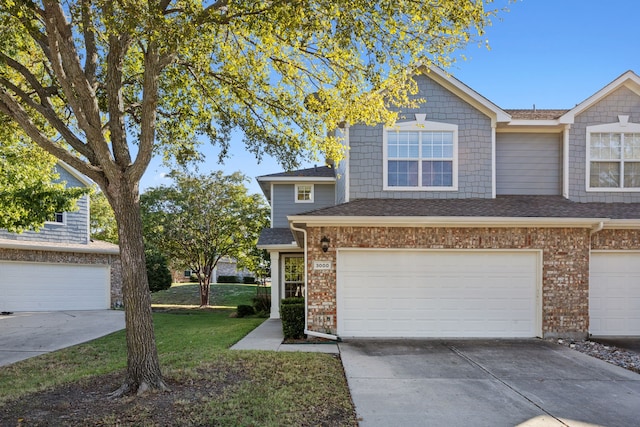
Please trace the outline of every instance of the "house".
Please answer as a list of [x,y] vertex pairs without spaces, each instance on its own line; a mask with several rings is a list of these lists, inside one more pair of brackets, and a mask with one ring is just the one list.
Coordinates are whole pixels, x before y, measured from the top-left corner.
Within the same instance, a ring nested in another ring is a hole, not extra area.
[[[18,234],[0,230],[0,311],[45,311],[106,309],[122,305],[122,290],[121,267],[118,246],[110,243],[91,240],[89,225],[89,195],[85,195],[77,201],[78,211],[59,213],[39,231],[28,231]],[[60,162],[56,167],[62,181],[69,187],[91,186],[90,181],[66,164]]]
[[[257,246],[270,251],[272,263],[272,301],[306,290],[306,330],[311,336],[340,337],[567,337],[640,335],[640,77],[630,70],[569,110],[504,110],[440,69],[421,69],[417,78],[419,97],[426,100],[419,108],[403,111],[395,127],[348,124],[338,129],[348,150],[345,159],[334,168],[324,167],[257,177],[272,209],[272,227],[263,231]],[[271,317],[279,317],[278,304],[274,302]]]
[[[237,260],[228,256],[223,256],[218,262],[211,277],[211,283],[217,283],[220,276],[236,276],[241,280],[245,277],[254,277],[254,275],[246,269],[239,269],[237,265]],[[184,269],[174,269],[172,272],[172,278],[174,283],[183,283],[191,281],[192,274],[198,273],[188,268]]]

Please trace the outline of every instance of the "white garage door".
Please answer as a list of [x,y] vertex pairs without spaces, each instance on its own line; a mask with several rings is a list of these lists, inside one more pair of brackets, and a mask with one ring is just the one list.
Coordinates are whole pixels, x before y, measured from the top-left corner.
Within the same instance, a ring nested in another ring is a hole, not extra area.
[[81,310],[108,309],[110,305],[110,271],[108,265],[53,264],[21,262],[0,262],[0,311],[36,311]]
[[590,284],[589,301],[590,333],[597,336],[635,336],[640,335],[640,253],[602,252],[595,252],[591,254],[590,269]]
[[472,251],[340,250],[338,254],[337,287],[338,334],[345,337],[532,337],[541,335],[540,309],[537,305],[541,270],[538,252]]

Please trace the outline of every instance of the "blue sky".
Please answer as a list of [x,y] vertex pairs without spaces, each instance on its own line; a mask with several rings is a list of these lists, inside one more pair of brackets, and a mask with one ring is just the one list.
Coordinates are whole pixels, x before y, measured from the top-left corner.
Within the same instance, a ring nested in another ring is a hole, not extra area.
[[[640,35],[638,31],[638,17],[640,13],[640,0],[612,0],[605,2],[593,0],[523,0],[507,5],[507,0],[496,0],[495,7],[508,6],[509,12],[499,14],[500,19],[495,19],[492,26],[487,29],[485,36],[489,42],[490,50],[473,44],[459,54],[465,54],[467,61],[460,60],[447,71],[503,109],[527,108],[572,108],[629,69],[640,74]],[[238,136],[232,142],[231,157],[222,165],[217,163],[217,150],[209,145],[203,146],[207,159],[199,171],[224,170],[227,174],[240,170],[252,179],[248,189],[253,193],[260,193],[255,177],[281,171],[281,167],[273,158],[265,158],[259,165],[253,155],[246,152]],[[159,159],[154,159],[141,182],[141,190],[170,182],[162,177],[166,171]],[[314,166],[311,162],[302,167]]]

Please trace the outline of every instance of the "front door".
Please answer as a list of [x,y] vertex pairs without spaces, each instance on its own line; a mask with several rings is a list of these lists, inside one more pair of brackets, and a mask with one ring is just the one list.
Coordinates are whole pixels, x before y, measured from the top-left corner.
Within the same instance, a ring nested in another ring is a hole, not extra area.
[[282,294],[283,298],[292,297],[304,297],[304,257],[297,255],[295,256],[285,256],[283,266],[283,282],[284,288]]

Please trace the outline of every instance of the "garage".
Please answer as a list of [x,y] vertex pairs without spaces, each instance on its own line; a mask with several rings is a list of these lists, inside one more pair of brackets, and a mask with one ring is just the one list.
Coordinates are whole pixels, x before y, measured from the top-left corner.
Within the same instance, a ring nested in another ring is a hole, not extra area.
[[541,335],[541,309],[540,305],[541,271],[541,251],[462,250],[379,250],[339,249],[337,259],[337,335],[348,337],[532,337]]
[[103,264],[86,265],[80,264],[62,264],[27,262],[14,262],[0,261],[0,311],[43,311],[108,309],[110,305],[110,266]]
[[592,252],[590,263],[590,285],[589,300],[590,334],[597,336],[635,336],[640,335],[640,252],[613,252]]

